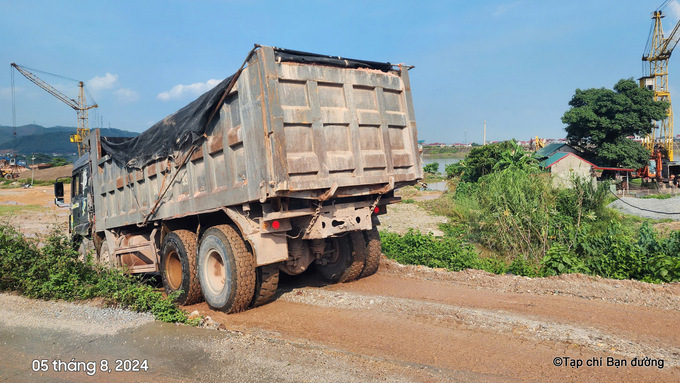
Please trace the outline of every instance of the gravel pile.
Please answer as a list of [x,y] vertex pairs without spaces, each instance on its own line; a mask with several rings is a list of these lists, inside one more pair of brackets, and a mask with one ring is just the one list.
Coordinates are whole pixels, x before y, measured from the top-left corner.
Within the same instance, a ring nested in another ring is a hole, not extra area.
[[35,300],[20,296],[6,293],[0,293],[0,324],[34,328],[42,328],[63,330],[75,332],[84,335],[99,335],[103,334],[110,335],[124,329],[136,327],[155,320],[151,314],[139,313],[121,309],[96,307],[87,302],[80,304],[61,301],[49,301]]
[[624,197],[607,205],[624,213],[645,218],[658,219],[670,219],[680,221],[680,196],[667,199],[645,199],[630,197]]

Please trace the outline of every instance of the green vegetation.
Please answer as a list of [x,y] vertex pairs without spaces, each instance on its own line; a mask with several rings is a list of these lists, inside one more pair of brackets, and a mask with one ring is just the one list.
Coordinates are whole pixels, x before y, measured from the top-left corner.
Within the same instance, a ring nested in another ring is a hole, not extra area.
[[66,158],[60,157],[55,157],[48,163],[54,167],[63,166],[67,165],[70,163]]
[[675,196],[677,196],[673,194],[653,194],[646,196],[640,198],[647,199],[669,199]]
[[[21,188],[32,183],[30,178],[26,178],[24,179],[20,179],[10,180],[0,179],[0,189]],[[32,186],[47,186],[54,185],[55,180],[33,180]],[[61,182],[62,180],[66,184],[70,183],[70,178],[65,178],[67,179],[62,178]]]
[[36,205],[6,205],[2,204],[4,205],[0,205],[0,215],[6,215],[13,214],[19,211],[40,211],[46,209],[42,206]]
[[460,177],[463,182],[477,182],[482,176],[505,169],[509,167],[513,167],[538,171],[538,162],[527,154],[515,141],[505,141],[503,142],[495,143],[484,146],[473,148],[465,159],[455,164],[450,164],[445,167],[445,172],[448,178]]
[[54,234],[49,237],[45,246],[39,249],[37,244],[27,239],[10,227],[0,225],[0,291],[16,291],[31,298],[50,299],[79,300],[101,297],[109,304],[141,312],[151,312],[158,321],[196,324],[197,320],[189,320],[185,312],[172,303],[172,296],[165,298],[163,293],[142,282],[139,277],[132,277],[119,270],[110,270],[101,268],[92,264],[90,259],[86,264],[77,260],[78,254],[65,237]]
[[434,146],[424,146],[422,153],[423,157],[452,158],[464,158],[469,152],[469,148],[452,147],[448,146],[446,147]]
[[597,165],[630,168],[639,168],[645,166],[649,159],[649,152],[641,145],[626,138],[635,134],[643,136],[651,132],[654,120],[663,120],[666,116],[669,105],[666,101],[654,101],[654,91],[639,87],[637,83],[631,79],[622,79],[615,85],[613,90],[603,88],[582,90],[577,89],[569,104],[571,108],[562,116],[562,122],[566,124],[567,138],[571,145],[591,155]]
[[[663,236],[656,232],[645,219],[623,215],[606,207],[611,200],[606,182],[594,187],[590,179],[573,178],[572,187],[567,189],[555,189],[549,176],[539,170],[536,161],[527,156],[512,142],[504,142],[488,148],[473,149],[468,159],[452,173],[452,190],[436,200],[424,202],[423,205],[436,213],[448,216],[450,224],[443,225],[444,237],[438,238],[412,231],[402,236],[390,233],[381,233],[384,254],[403,263],[445,268],[451,270],[474,268],[496,273],[509,273],[528,276],[549,276],[564,273],[582,273],[618,279],[636,279],[654,283],[680,281],[680,231]],[[488,255],[480,256],[475,248],[488,249]],[[494,156],[497,161],[491,165],[486,156]]]
[[424,166],[423,170],[425,173],[434,174],[438,173],[439,169],[439,163],[435,162],[434,162]]

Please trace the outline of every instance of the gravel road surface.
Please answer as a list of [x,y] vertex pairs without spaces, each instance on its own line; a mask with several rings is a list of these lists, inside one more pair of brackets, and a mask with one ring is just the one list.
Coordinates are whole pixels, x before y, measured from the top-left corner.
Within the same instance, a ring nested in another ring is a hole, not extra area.
[[676,221],[680,221],[680,196],[676,196],[668,199],[641,198],[629,197],[624,197],[611,203],[609,207],[616,209],[624,213],[645,218],[658,219],[671,219]]

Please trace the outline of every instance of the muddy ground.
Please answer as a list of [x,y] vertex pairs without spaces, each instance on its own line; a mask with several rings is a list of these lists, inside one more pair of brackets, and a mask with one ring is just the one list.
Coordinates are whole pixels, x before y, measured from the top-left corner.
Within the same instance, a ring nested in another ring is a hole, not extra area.
[[[284,278],[275,302],[234,316],[212,311],[204,302],[185,308],[211,318],[211,329],[162,324],[144,315],[101,307],[98,302],[74,303],[35,301],[9,294],[0,294],[0,355],[9,356],[0,358],[0,381],[145,381],[161,379],[172,381],[334,381],[338,382],[393,381],[485,381],[496,382],[525,381],[672,382],[680,380],[680,283],[655,285],[634,281],[621,281],[578,275],[536,279],[471,270],[456,273],[422,267],[404,266],[384,259],[377,275],[347,284],[326,285],[311,271],[297,278]],[[54,371],[52,363],[45,372],[31,370],[34,359],[53,361],[90,361],[114,363],[116,359],[148,360],[148,371],[97,373]],[[423,231],[436,228],[441,217],[432,217],[412,203],[390,208],[386,223],[392,221],[391,228],[415,226]],[[50,207],[43,210],[15,211],[12,218],[24,232],[38,234],[67,215],[67,211]],[[0,190],[0,206],[8,201],[46,207],[51,201],[51,188],[14,191]]]

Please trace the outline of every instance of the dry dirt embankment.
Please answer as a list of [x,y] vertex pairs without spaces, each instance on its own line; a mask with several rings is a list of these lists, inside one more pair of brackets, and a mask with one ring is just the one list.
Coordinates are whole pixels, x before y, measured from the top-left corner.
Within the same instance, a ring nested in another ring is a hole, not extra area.
[[[63,166],[43,169],[34,171],[33,176],[35,180],[46,181],[53,181],[60,177],[69,177],[72,175],[73,165],[67,165]],[[29,171],[24,173],[23,173],[21,178],[31,178],[31,172]]]

